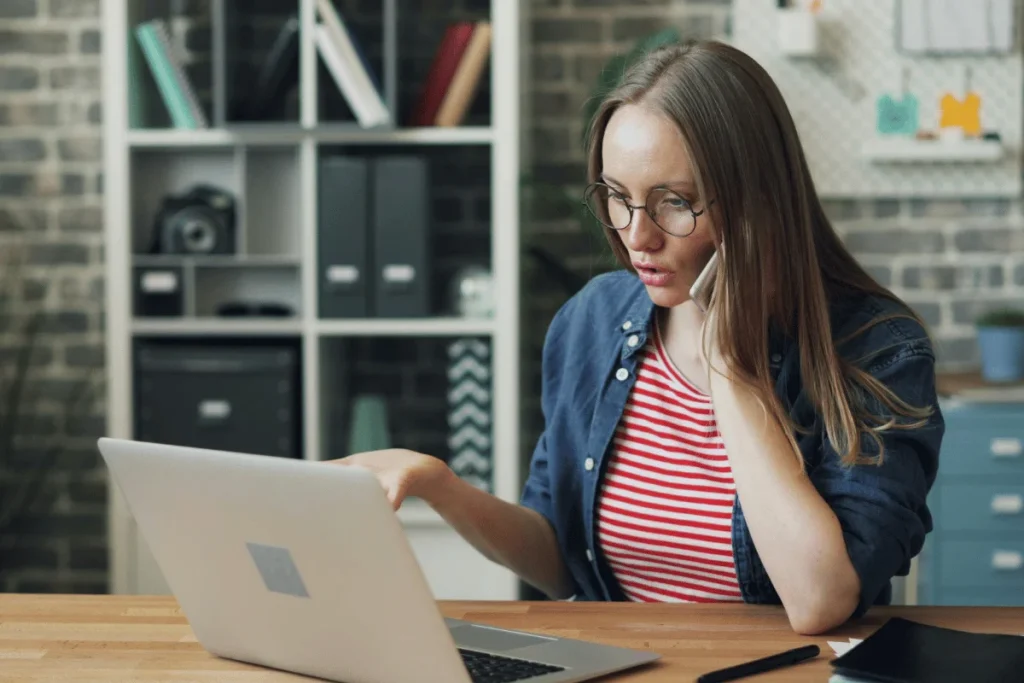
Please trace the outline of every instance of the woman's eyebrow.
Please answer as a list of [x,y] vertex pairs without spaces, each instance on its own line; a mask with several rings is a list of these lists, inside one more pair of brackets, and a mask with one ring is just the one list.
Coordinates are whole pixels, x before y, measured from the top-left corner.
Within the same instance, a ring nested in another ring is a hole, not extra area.
[[[648,191],[655,188],[666,188],[676,190],[680,189],[685,190],[695,190],[695,184],[693,180],[689,179],[680,179],[664,183],[659,183],[651,188],[647,188]],[[625,190],[625,185],[604,173],[601,173],[599,179],[608,184],[612,185]]]

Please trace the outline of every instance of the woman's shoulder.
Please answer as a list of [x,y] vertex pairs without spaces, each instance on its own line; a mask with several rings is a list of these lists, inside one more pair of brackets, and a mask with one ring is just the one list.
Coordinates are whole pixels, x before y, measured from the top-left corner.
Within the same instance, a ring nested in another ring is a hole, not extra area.
[[831,309],[833,337],[845,355],[856,357],[886,357],[891,361],[907,356],[924,355],[934,360],[934,347],[926,325],[912,307],[897,297],[883,293],[859,293],[834,300]]

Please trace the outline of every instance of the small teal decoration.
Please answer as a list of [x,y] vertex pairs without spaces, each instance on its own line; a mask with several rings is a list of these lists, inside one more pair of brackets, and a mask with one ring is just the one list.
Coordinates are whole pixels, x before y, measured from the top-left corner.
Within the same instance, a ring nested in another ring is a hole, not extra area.
[[383,396],[366,394],[358,396],[354,399],[351,414],[348,454],[352,454],[391,448],[391,440],[388,425],[387,404]]
[[919,125],[919,103],[917,97],[909,92],[908,84],[909,78],[908,70],[904,68],[903,75],[902,94],[899,100],[887,93],[879,97],[876,104],[876,125],[878,133],[884,135],[899,135],[912,136],[916,135]]

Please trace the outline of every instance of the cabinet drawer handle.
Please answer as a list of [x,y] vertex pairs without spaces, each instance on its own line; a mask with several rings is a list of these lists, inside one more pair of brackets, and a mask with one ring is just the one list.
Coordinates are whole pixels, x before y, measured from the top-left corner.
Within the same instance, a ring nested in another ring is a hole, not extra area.
[[216,421],[218,422],[226,420],[230,415],[232,411],[230,402],[225,400],[207,399],[200,401],[198,408],[198,413],[200,418],[205,421],[211,422]]
[[998,550],[993,553],[992,560],[992,568],[1001,571],[1011,571],[1020,570],[1024,565],[1024,557],[1020,552],[1014,551],[1002,551]]
[[1023,450],[1021,440],[1017,438],[1007,437],[1002,438],[993,438],[990,443],[990,451],[993,457],[1020,457]]
[[1024,509],[1024,496],[1017,494],[998,494],[992,497],[991,506],[991,511],[997,515],[1013,515],[1020,514]]

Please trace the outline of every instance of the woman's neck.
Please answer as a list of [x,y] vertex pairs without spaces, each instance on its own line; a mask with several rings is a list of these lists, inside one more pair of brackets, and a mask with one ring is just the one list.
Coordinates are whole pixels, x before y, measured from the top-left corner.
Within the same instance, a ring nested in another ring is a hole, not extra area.
[[706,366],[702,360],[701,341],[701,330],[704,318],[703,314],[693,301],[688,301],[671,308],[659,309],[656,319],[667,355],[678,371],[700,390],[706,394],[709,390]]

